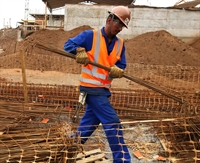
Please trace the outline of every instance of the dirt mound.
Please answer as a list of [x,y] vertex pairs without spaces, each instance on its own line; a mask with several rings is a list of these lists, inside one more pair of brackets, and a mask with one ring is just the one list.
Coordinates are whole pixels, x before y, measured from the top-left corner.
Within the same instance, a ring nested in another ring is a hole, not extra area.
[[1,30],[0,31],[0,49],[4,49],[5,50],[7,54],[14,53],[16,52],[17,39],[18,30],[16,29],[3,29]]
[[26,43],[32,44],[30,43],[36,41],[40,42],[41,41],[59,48],[63,49],[63,46],[66,41],[70,38],[73,37],[83,31],[89,29],[93,29],[89,26],[81,26],[79,27],[74,29],[66,32],[67,31],[61,30],[50,30],[46,29],[40,30],[27,37],[22,43],[23,47]]
[[127,41],[126,40],[127,54],[127,61],[133,63],[140,63],[156,65],[176,65],[178,64],[188,66],[200,66],[200,54],[197,49],[196,49],[189,45],[185,43],[176,37],[172,36],[169,32],[162,30],[161,31],[151,32],[145,33]]
[[[93,29],[89,26],[86,26],[84,25],[66,32],[67,31],[61,30],[53,30],[43,29],[35,32],[24,39],[23,41],[19,42],[15,41],[17,40],[17,29],[11,29],[4,31],[0,31],[0,48],[5,49],[4,55],[17,52],[21,49],[26,49],[34,45],[36,41],[40,42],[41,41],[59,48],[63,49],[63,46],[66,41],[71,37],[73,37],[83,31],[87,29]],[[36,50],[35,52],[40,53],[40,50]],[[45,53],[44,50],[43,53]]]
[[200,38],[199,38],[191,44],[190,45],[195,48],[198,49],[200,55]]
[[[140,63],[154,65],[175,65],[179,64],[184,66],[200,66],[200,62],[199,43],[200,41],[198,40],[191,46],[185,43],[176,37],[173,36],[169,33],[163,30],[159,31],[145,33],[129,40],[125,41],[127,56],[127,62],[134,63]],[[31,54],[36,54],[55,55],[54,53],[43,50],[36,48],[32,48],[37,40],[37,43],[41,41],[53,46],[63,49],[63,45],[69,38],[73,37],[83,31],[89,29],[93,29],[89,26],[81,26],[70,31],[58,30],[48,30],[46,29],[37,31],[32,34],[22,41],[20,42],[15,42],[17,41],[11,42],[15,39],[9,39],[9,41],[5,42],[6,37],[0,37],[0,48],[3,43],[3,47],[7,50],[0,55],[4,55],[17,52],[21,49],[27,49],[31,50]],[[39,62],[40,58],[41,57],[35,56],[35,58],[32,56],[28,59],[29,65],[34,65],[36,61]],[[37,68],[44,70],[49,70],[49,64],[50,60],[42,60],[42,68]],[[30,69],[35,68],[29,67]],[[4,40],[4,42],[1,41]]]

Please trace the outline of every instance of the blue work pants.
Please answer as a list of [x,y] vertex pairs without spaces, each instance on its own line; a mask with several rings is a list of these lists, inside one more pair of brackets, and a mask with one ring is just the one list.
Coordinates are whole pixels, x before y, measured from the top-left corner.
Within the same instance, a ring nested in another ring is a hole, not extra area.
[[79,125],[78,130],[82,139],[81,142],[84,143],[88,138],[93,133],[100,123],[102,123],[111,150],[113,155],[113,163],[130,163],[131,158],[127,147],[124,142],[123,134],[121,128],[121,126],[119,118],[114,109],[111,105],[109,100],[107,96],[97,95],[92,95],[88,94],[86,100],[86,110],[84,115]]

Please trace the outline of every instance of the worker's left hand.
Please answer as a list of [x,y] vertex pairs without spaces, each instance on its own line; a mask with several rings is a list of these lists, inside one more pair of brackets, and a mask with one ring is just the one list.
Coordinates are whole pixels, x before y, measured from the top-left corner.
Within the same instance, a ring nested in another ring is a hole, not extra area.
[[111,78],[122,78],[123,77],[123,73],[124,73],[123,69],[118,68],[115,64],[114,66],[112,66],[110,70],[109,75]]
[[87,53],[86,54],[85,48],[77,48],[76,51],[76,62],[82,64],[86,65],[85,66],[89,63],[89,59]]

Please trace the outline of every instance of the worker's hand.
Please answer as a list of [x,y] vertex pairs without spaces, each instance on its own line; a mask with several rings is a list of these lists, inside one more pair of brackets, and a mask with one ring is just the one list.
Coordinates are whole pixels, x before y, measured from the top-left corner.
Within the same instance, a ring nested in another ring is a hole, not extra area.
[[124,73],[123,69],[118,68],[115,64],[114,66],[112,66],[110,70],[109,75],[111,78],[122,78],[123,77],[123,73]]
[[89,63],[89,59],[87,53],[86,54],[85,48],[77,48],[76,51],[76,62],[82,64],[86,65],[85,66]]

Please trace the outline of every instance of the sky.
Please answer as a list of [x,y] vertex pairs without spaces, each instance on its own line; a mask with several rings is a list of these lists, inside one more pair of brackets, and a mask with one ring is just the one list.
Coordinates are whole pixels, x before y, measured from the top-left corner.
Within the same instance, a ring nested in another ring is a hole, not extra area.
[[[17,22],[23,21],[21,20],[25,18],[25,0],[0,0],[0,29],[1,29],[5,26],[10,26],[13,28],[17,27],[18,23]],[[44,14],[45,12],[45,4],[41,1],[43,0],[29,0],[28,6],[29,8],[29,13],[33,13]],[[34,20],[34,18],[30,16],[27,18],[30,20]],[[64,9],[63,12],[62,14],[64,14]],[[57,10],[56,12],[58,12]]]
[[[16,28],[18,25],[17,21],[18,22],[25,18],[25,0],[0,0],[0,29],[4,28],[5,26],[8,27]],[[145,5],[161,7],[173,6],[178,0],[136,0],[135,5]],[[28,6],[29,8],[29,13],[37,13],[44,14],[45,12],[45,4],[41,1],[43,0],[29,0]],[[61,9],[57,9],[54,11],[53,12],[54,14],[58,13],[60,14],[64,14],[64,10],[63,8]],[[29,16],[28,20],[33,20],[35,19]]]

